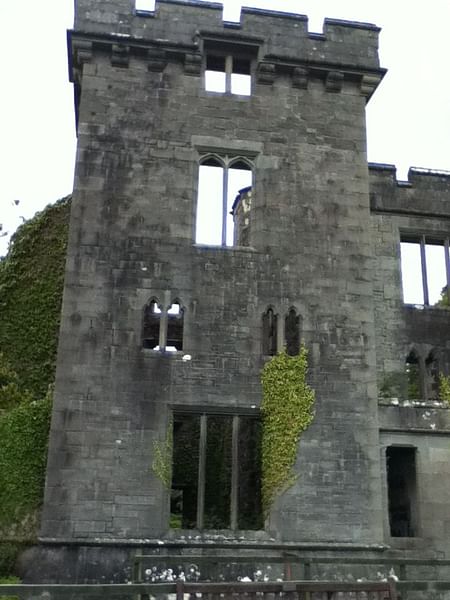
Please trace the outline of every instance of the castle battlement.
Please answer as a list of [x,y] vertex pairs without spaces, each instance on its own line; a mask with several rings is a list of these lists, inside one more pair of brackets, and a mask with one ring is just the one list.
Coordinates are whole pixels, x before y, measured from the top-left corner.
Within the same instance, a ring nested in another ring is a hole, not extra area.
[[450,207],[448,201],[450,190],[450,172],[427,169],[415,167],[411,167],[408,172],[408,179],[404,181],[396,179],[396,165],[369,163],[369,177],[371,196],[371,210],[377,212],[391,212],[401,214],[419,215],[440,218],[450,218]]
[[[174,49],[183,50],[198,57],[202,55],[205,45],[217,42],[236,46],[237,51],[250,51],[258,60],[258,64],[263,66],[264,78],[270,80],[271,75],[278,71],[307,67],[315,71],[327,68],[337,70],[346,77],[365,75],[366,79],[375,78],[372,85],[379,81],[385,72],[380,69],[378,54],[378,37],[380,29],[372,24],[326,19],[322,34],[308,32],[308,20],[307,16],[243,7],[240,24],[223,21],[222,15],[223,5],[216,3],[176,0],[157,0],[154,12],[134,10],[129,0],[113,0],[109,2],[93,4],[87,0],[77,0],[75,27],[76,37],[90,39],[94,44],[105,43],[105,36],[110,36],[115,45],[126,46],[131,50],[142,47],[148,45],[174,54]],[[297,78],[307,77],[307,73],[297,73]]]

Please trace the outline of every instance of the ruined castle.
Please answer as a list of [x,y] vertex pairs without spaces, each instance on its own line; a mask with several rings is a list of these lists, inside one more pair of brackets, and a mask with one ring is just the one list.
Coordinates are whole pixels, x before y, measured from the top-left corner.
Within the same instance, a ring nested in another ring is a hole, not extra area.
[[[378,27],[370,24],[327,19],[322,34],[310,33],[305,16],[243,7],[240,23],[222,21],[222,5],[192,0],[157,0],[154,10],[137,10],[130,0],[76,0],[75,27],[68,35],[70,74],[74,85],[78,145],[49,456],[39,549],[40,573],[48,580],[124,580],[134,554],[228,556],[292,557],[298,577],[373,576],[401,563],[422,576],[445,577],[450,557],[450,410],[438,382],[450,373],[449,299],[450,174],[411,169],[407,181],[397,181],[393,165],[367,164],[365,107],[385,74],[378,61]],[[301,437],[295,467],[297,478],[276,497],[267,515],[262,513],[260,496],[261,370],[281,349],[296,355],[302,342],[309,351],[309,384],[315,390],[314,420]]]

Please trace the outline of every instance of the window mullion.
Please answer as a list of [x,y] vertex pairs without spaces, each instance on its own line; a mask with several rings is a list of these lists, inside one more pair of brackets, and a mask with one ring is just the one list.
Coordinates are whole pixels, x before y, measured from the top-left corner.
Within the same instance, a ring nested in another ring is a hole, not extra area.
[[197,504],[197,529],[203,529],[204,525],[204,513],[205,491],[206,461],[207,433],[207,417],[204,413],[200,418],[200,428],[199,451],[198,481]]
[[422,236],[420,244],[421,263],[422,273],[423,294],[424,296],[424,305],[429,306],[429,294],[428,287],[427,272],[426,257],[425,238],[426,237]]
[[227,246],[227,216],[228,194],[228,163],[223,170],[223,185],[222,208],[222,246]]
[[225,62],[226,76],[226,93],[227,93],[231,94],[232,90],[232,81],[233,61],[233,57],[231,56],[226,56]]
[[164,350],[167,345],[167,333],[168,321],[167,310],[165,307],[162,312],[160,320],[159,343],[160,350]]
[[239,483],[238,479],[239,469],[239,427],[240,421],[239,416],[235,415],[232,421],[232,465],[231,488],[231,508],[230,512],[231,518],[231,529],[235,531],[238,527],[238,489]]

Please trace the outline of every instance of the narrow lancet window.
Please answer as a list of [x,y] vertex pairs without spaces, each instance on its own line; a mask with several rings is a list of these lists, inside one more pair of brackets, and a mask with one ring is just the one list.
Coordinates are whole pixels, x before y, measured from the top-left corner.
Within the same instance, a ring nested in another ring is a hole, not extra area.
[[153,299],[146,306],[144,310],[142,344],[144,348],[151,349],[159,349],[161,318],[162,312],[157,300]]
[[184,311],[179,302],[175,301],[170,307],[167,312],[167,343],[166,350],[171,351],[183,351],[183,331]]
[[419,358],[416,352],[413,349],[406,358],[405,368],[407,387],[407,399],[412,400],[416,400],[422,398],[421,387],[421,382],[420,363]]
[[263,327],[263,354],[267,356],[274,356],[277,351],[277,316],[271,307],[263,315],[262,321]]
[[300,317],[296,314],[296,310],[293,308],[291,308],[288,313],[285,319],[285,329],[286,351],[288,355],[293,356],[298,355],[300,348]]
[[425,380],[424,384],[425,392],[425,400],[437,400],[439,396],[439,366],[437,358],[435,352],[431,351],[425,361]]

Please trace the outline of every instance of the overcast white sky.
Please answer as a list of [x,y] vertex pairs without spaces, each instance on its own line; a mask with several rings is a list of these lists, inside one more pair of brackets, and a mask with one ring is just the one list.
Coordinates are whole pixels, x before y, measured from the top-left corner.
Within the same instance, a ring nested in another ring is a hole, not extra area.
[[[68,82],[66,42],[66,30],[73,25],[73,0],[0,0],[0,63],[1,83],[0,106],[0,153],[2,166],[0,180],[0,223],[5,231],[12,232],[24,218],[28,218],[47,204],[70,193],[72,187],[75,141],[72,85]],[[450,0],[376,0],[247,0],[246,5],[307,14],[310,19],[309,30],[321,31],[323,18],[328,17],[371,22],[383,27],[380,44],[381,64],[390,71],[367,107],[369,161],[397,164],[399,178],[405,178],[408,166],[418,166],[450,171],[450,80],[449,75],[450,39],[447,32],[450,19]],[[225,0],[225,18],[235,20],[240,4],[237,0]],[[0,256],[6,252],[8,235],[0,238]]]

